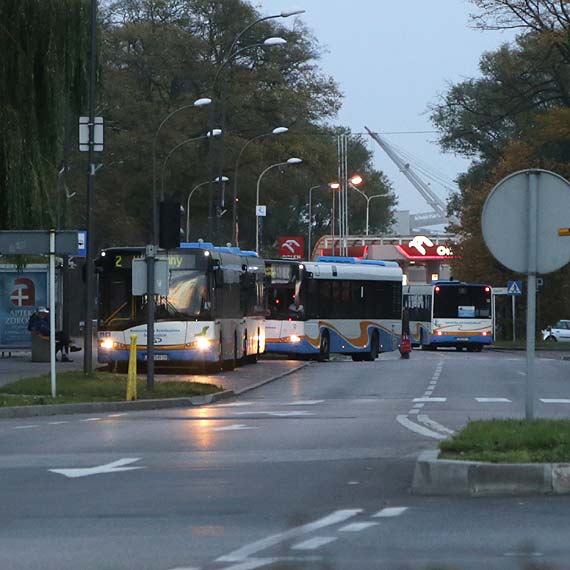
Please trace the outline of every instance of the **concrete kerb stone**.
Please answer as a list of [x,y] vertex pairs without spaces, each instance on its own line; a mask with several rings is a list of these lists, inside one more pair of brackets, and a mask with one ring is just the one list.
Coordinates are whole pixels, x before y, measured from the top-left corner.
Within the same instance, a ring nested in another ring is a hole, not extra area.
[[238,396],[289,375],[307,366],[310,363],[304,363],[289,370],[237,391],[227,390],[201,396],[159,399],[153,399],[130,401],[104,402],[79,403],[75,404],[55,404],[24,406],[4,407],[0,408],[0,418],[20,418],[61,415],[95,413],[134,411],[143,411],[173,408],[199,407]]
[[431,450],[420,454],[416,463],[412,486],[412,493],[422,495],[460,495],[479,496],[502,495],[554,494],[563,494],[570,493],[570,464],[500,464],[472,461],[446,460],[439,459],[439,450]]

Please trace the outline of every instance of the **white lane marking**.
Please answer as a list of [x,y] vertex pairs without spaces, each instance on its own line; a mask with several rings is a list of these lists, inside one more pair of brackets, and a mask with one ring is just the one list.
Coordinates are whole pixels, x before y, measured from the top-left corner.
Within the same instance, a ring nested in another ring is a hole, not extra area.
[[278,561],[278,558],[255,558],[248,560],[224,568],[221,570],[254,570],[258,568],[272,564]]
[[319,404],[324,402],[326,400],[297,400],[299,401],[295,401],[284,403],[281,405],[293,406],[300,405],[304,406],[305,405],[314,405]]
[[338,532],[358,532],[364,530],[373,526],[377,526],[379,524],[375,522],[354,522],[356,523],[351,523],[340,528]]
[[248,406],[253,404],[253,402],[249,401],[245,402],[235,402],[229,403],[217,404],[216,407],[235,407]]
[[349,480],[348,485],[357,485],[360,483],[357,481],[350,481]]
[[233,425],[217,427],[212,428],[213,431],[237,431],[241,430],[258,429],[255,427],[251,426],[247,426],[243,424],[231,424]]
[[337,540],[337,537],[328,537],[324,536],[320,537],[318,536],[297,544],[296,544],[291,547],[292,550],[313,550]]
[[420,397],[422,398],[417,398],[413,399],[414,404],[415,403],[424,402],[428,403],[431,402],[446,402],[448,398],[442,397]]
[[511,403],[511,400],[507,398],[497,397],[475,397],[476,401],[480,403]]
[[409,507],[387,507],[382,509],[371,517],[374,518],[382,518],[393,517],[398,516],[404,513]]
[[112,418],[121,417],[127,415],[127,413],[116,413],[112,414],[108,414],[107,416],[108,418]]
[[407,413],[414,415],[415,415],[419,414],[420,410],[418,409],[412,409]]
[[26,425],[16,426],[12,428],[14,429],[30,429],[34,428],[39,427],[39,424],[34,424],[32,425]]
[[418,404],[414,404],[413,408],[416,409],[420,409],[424,407],[425,405],[425,403],[416,403]]
[[420,414],[422,415],[418,415],[418,421],[431,428],[444,433],[450,434],[450,435],[455,433],[454,431],[433,420],[427,415]]
[[540,401],[546,404],[565,404],[570,403],[570,399],[540,399]]
[[99,417],[92,417],[94,418],[90,418],[78,420],[81,422],[88,422],[99,421],[103,418]]
[[526,372],[522,371],[517,371],[517,374],[522,376],[526,376]]
[[[419,425],[412,421],[408,419],[407,415],[398,415],[396,419],[402,426],[414,432],[424,436],[439,440],[446,439],[446,436]],[[420,410],[413,410],[409,413],[418,412]]]
[[430,397],[433,393],[433,389],[429,389],[424,393],[424,397]]
[[255,411],[239,412],[235,412],[231,415],[266,415],[276,417],[287,417],[302,416],[315,415],[311,412],[305,411],[298,410],[300,411]]
[[99,474],[114,473],[139,469],[143,469],[145,468],[136,466],[126,467],[126,465],[142,460],[139,458],[124,458],[110,463],[97,466],[90,468],[78,468],[56,469],[49,469],[48,471],[70,478],[76,478]]
[[315,521],[272,535],[249,544],[218,558],[217,562],[240,562],[244,561],[249,557],[263,550],[295,537],[315,531],[323,528],[341,523],[361,513],[363,509],[344,509],[335,511],[329,515]]
[[69,421],[54,421],[52,422],[48,422],[48,425],[60,425],[69,423]]

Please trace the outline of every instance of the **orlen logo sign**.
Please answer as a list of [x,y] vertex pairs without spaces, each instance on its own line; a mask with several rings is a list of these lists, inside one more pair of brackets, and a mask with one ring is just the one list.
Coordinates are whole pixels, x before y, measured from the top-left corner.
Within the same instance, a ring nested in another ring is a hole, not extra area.
[[454,254],[451,248],[444,244],[436,245],[429,237],[420,235],[421,236],[416,236],[406,245],[397,245],[396,247],[398,251],[408,259],[424,259],[429,260],[446,259],[455,258]]
[[300,236],[287,236],[278,238],[278,251],[279,255],[282,259],[299,260],[303,260],[304,250],[304,238]]
[[35,306],[36,301],[35,286],[33,280],[23,277],[14,280],[14,284],[15,288],[10,295],[10,302],[17,307],[30,306]]

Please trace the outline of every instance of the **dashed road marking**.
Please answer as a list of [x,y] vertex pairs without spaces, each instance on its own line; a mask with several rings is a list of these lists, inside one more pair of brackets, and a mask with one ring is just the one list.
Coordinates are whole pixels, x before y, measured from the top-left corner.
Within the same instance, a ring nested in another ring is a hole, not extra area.
[[547,404],[566,404],[570,403],[570,399],[540,399],[541,402]]
[[108,418],[112,418],[121,417],[127,415],[127,413],[116,413],[112,414],[108,414],[107,416]]
[[351,523],[340,528],[338,532],[358,532],[377,525],[379,524],[375,522],[354,522],[356,523]]
[[425,405],[425,403],[416,403],[415,405],[414,403],[413,409],[420,409],[424,407]]
[[374,518],[383,518],[399,516],[405,512],[409,507],[387,507],[382,509],[371,517]]
[[442,403],[447,401],[447,398],[443,397],[420,397],[422,398],[417,398],[413,399],[413,402],[416,403],[424,402],[425,403]]
[[249,544],[243,546],[227,554],[217,558],[217,562],[244,562],[250,557],[261,551],[291,539],[331,526],[342,523],[355,516],[361,513],[363,509],[345,509],[335,511],[328,515],[317,520],[264,538]]
[[418,409],[411,409],[408,413],[412,415],[416,415],[419,414],[420,410]]
[[317,536],[300,543],[296,544],[291,547],[292,550],[313,550],[337,540],[337,537],[325,536]]
[[52,422],[48,422],[48,425],[58,425],[67,424],[70,422],[68,421],[54,421]]
[[315,415],[311,412],[305,411],[298,410],[300,411],[255,411],[239,412],[235,412],[231,415],[266,415],[276,417],[289,417],[302,416]]
[[31,425],[26,425],[16,426],[12,428],[14,429],[30,429],[39,427],[39,424],[35,424]]
[[214,431],[238,431],[243,430],[258,429],[255,427],[251,426],[247,426],[243,424],[234,424],[227,426],[223,426],[211,428],[213,432]]
[[511,403],[511,400],[507,398],[499,397],[476,397],[475,400],[480,403]]
[[103,418],[99,417],[92,417],[94,418],[89,418],[78,420],[81,422],[88,422],[99,421]]

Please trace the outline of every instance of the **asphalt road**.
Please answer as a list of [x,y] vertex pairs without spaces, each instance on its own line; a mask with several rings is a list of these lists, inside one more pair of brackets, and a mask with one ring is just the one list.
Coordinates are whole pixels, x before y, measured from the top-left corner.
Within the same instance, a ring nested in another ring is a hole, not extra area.
[[[385,568],[435,570],[495,568],[566,568],[570,545],[570,497],[481,498],[427,498],[409,494],[415,457],[473,417],[521,416],[524,408],[524,355],[511,353],[441,353],[414,352],[409,362],[386,354],[374,363],[332,362],[312,365],[233,401],[197,409],[0,421],[0,568],[12,570],[101,570],[130,569],[145,570],[354,569]],[[570,362],[542,358],[538,363],[540,415],[568,417],[570,401]],[[110,464],[95,473],[57,470],[89,468]]]

